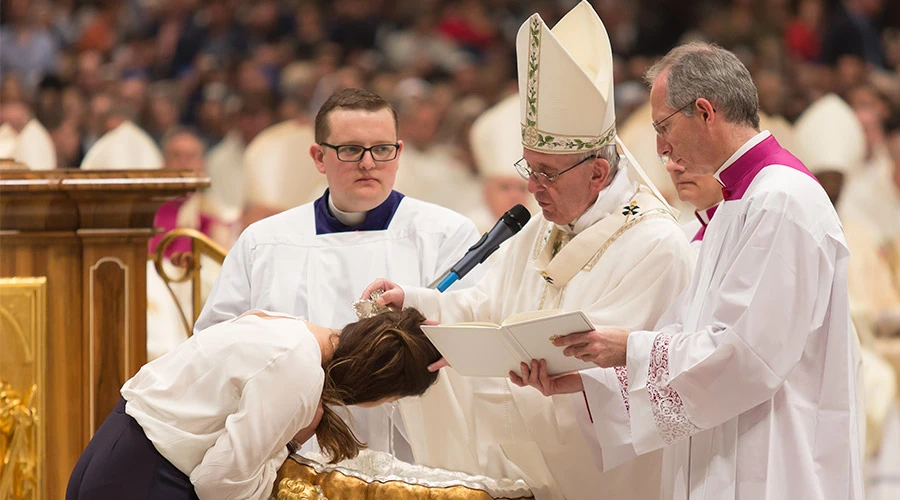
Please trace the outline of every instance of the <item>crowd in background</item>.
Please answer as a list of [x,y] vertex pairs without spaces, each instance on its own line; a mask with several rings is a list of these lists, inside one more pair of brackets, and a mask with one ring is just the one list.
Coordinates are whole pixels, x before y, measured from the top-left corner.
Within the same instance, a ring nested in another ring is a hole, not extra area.
[[[0,30],[0,120],[19,128],[32,115],[51,133],[59,168],[77,168],[96,140],[126,119],[136,124],[165,149],[164,138],[179,126],[190,127],[199,139],[194,156],[205,155],[210,170],[219,162],[240,165],[245,147],[266,127],[290,119],[309,122],[324,99],[339,87],[365,87],[389,99],[400,112],[400,137],[408,146],[407,162],[419,161],[429,165],[430,183],[449,175],[477,183],[478,173],[469,144],[468,126],[483,111],[516,89],[515,38],[518,27],[532,12],[538,12],[551,27],[575,0],[345,0],[323,1],[297,0],[3,0]],[[656,58],[679,42],[699,39],[717,43],[737,53],[755,76],[763,112],[793,121],[815,98],[836,91],[853,106],[866,130],[869,147],[884,141],[900,120],[900,3],[881,0],[726,0],[700,2],[684,0],[594,0],[593,5],[608,29],[615,56],[615,100],[619,124],[649,98],[641,75]],[[225,204],[241,204],[239,195],[228,195],[228,175],[211,175],[224,191]],[[417,196],[444,205],[439,189]],[[308,145],[298,145],[297,156],[305,156]]]

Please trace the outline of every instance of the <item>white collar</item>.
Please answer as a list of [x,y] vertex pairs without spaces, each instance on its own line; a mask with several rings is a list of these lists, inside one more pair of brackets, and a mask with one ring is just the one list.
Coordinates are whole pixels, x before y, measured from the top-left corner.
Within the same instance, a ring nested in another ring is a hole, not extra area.
[[350,227],[357,226],[363,223],[368,212],[345,212],[338,209],[333,202],[332,196],[328,196],[328,207],[333,216],[345,225]]
[[635,189],[629,178],[622,162],[620,162],[620,167],[611,183],[599,193],[596,202],[570,224],[556,226],[562,231],[577,234],[604,218],[620,207],[623,202],[631,198],[635,194]]
[[746,142],[726,160],[722,166],[713,174],[715,179],[722,185],[725,186],[720,177],[721,173],[735,162],[748,151],[772,135],[768,130],[763,130],[754,136]]

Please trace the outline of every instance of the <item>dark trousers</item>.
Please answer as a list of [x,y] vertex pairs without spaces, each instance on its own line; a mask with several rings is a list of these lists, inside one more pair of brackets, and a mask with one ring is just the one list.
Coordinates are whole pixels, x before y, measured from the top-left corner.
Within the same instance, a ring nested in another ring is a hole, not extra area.
[[188,477],[174,466],[157,451],[140,426],[132,417],[125,413],[125,400],[121,399],[117,406],[94,435],[76,464],[69,481],[65,500],[197,500],[197,496]]

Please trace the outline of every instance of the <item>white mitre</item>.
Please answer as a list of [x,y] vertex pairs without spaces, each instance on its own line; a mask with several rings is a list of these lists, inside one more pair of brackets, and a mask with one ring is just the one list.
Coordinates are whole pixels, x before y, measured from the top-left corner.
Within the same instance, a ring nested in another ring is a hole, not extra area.
[[2,123],[0,126],[0,159],[14,159],[17,145],[18,134],[14,128],[8,123]]
[[760,130],[768,130],[775,138],[782,147],[790,151],[794,151],[795,147],[793,126],[784,118],[780,116],[772,116],[768,115],[762,111],[758,111]]
[[564,16],[551,31],[536,12],[520,27],[516,42],[517,50],[522,142],[523,147],[542,153],[569,154],[596,149],[611,143],[615,137],[615,119],[611,46],[603,23],[587,1],[582,1]]
[[48,131],[36,118],[31,118],[18,135],[15,159],[33,170],[50,170],[57,168],[57,160],[54,142]]
[[139,127],[130,121],[125,121],[114,129],[101,136],[86,154],[81,164],[80,169],[162,169],[165,163],[162,153],[151,137]]
[[516,40],[520,97],[522,146],[536,152],[552,154],[570,154],[594,150],[615,142],[626,156],[631,180],[642,184],[677,216],[677,211],[672,209],[616,134],[612,50],[605,27],[589,2],[582,0],[561,19],[551,31],[536,12],[520,28]]
[[814,173],[828,170],[840,172],[847,176],[862,166],[865,156],[866,145],[864,130],[852,108],[843,100],[835,94],[827,94],[811,104],[800,116],[794,126],[795,155]]
[[677,199],[676,191],[669,175],[657,152],[657,135],[652,125],[651,104],[647,101],[629,116],[618,130],[618,138],[627,145],[634,158],[661,192],[671,199]]
[[514,165],[522,156],[522,142],[521,138],[519,98],[517,94],[512,94],[481,114],[473,123],[470,129],[469,138],[475,162],[480,175],[485,178],[497,176],[512,176],[519,177]]
[[307,152],[310,145],[315,142],[313,127],[294,120],[290,120],[270,126],[253,139],[246,149],[243,159],[243,170],[246,202],[280,210],[286,210],[312,201],[323,193],[327,184],[324,176],[318,172],[312,159]]

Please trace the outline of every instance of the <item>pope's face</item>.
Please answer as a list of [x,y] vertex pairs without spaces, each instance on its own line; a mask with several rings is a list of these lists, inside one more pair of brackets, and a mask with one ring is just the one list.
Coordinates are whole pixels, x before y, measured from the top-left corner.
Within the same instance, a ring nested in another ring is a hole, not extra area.
[[[544,218],[554,223],[562,225],[569,224],[592,206],[604,184],[609,171],[606,160],[595,158],[586,161],[558,177],[550,186],[544,187],[538,184],[533,177],[528,180],[528,191],[532,193],[541,209]],[[578,155],[567,154],[557,155],[536,152],[524,149],[524,158],[533,171],[553,176],[571,167],[579,161]]]
[[689,172],[685,166],[669,159],[665,165],[675,187],[680,200],[690,204],[698,210],[704,210],[711,207],[723,199],[722,187],[712,174],[698,174]]
[[374,111],[338,109],[332,110],[326,117],[329,127],[329,136],[324,142],[335,146],[346,145],[354,145],[366,147],[382,144],[400,144],[396,159],[385,161],[374,161],[371,152],[366,152],[360,161],[348,162],[338,160],[336,149],[313,143],[309,150],[318,170],[326,175],[333,203],[339,210],[351,212],[361,212],[371,210],[385,201],[393,188],[403,146],[402,141],[398,141],[393,115],[389,109]]

